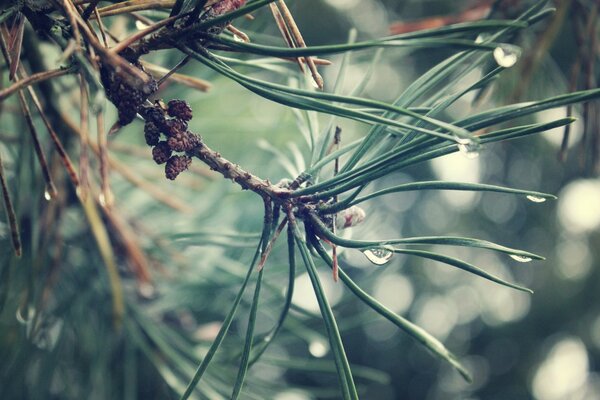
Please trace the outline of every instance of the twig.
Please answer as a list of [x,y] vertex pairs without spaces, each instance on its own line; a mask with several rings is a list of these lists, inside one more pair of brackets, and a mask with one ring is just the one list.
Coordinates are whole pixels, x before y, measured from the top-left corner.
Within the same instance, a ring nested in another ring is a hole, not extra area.
[[11,237],[15,254],[17,257],[21,257],[22,253],[22,246],[20,238],[20,234],[17,219],[16,214],[13,207],[4,173],[2,159],[0,153],[0,185],[2,189],[5,210],[11,231]]
[[229,32],[233,33],[236,37],[240,38],[243,42],[248,43],[250,42],[250,38],[243,32],[231,24],[228,24],[226,28]]
[[4,100],[11,95],[16,91],[33,84],[65,75],[66,75],[74,71],[69,68],[59,68],[57,69],[33,74],[23,79],[17,81],[7,88],[0,91],[0,101]]
[[[36,107],[41,118],[50,135],[52,140],[64,166],[66,169],[71,181],[76,189],[79,185],[79,181],[77,174],[69,156],[66,151],[59,138],[47,117],[41,104],[34,90],[30,87],[27,87],[28,91],[33,102]],[[24,70],[21,65],[19,74],[24,75]]]
[[93,12],[97,12],[97,7],[96,9],[97,4],[102,0],[91,0],[83,12],[82,16],[83,20],[88,20]]
[[20,90],[18,95],[23,116],[25,119],[28,129],[30,133],[37,159],[40,166],[45,183],[45,191],[44,195],[47,201],[56,197],[57,193],[54,183],[49,170],[48,165],[39,140],[38,134],[32,119],[31,114],[24,95]]
[[154,32],[172,22],[182,17],[182,15],[178,15],[160,21],[142,30],[137,32],[121,42],[110,50],[113,54],[117,54],[124,50],[132,44],[138,41],[144,37]]
[[[280,8],[283,17],[295,41],[299,47],[306,47],[306,44],[299,29],[298,28],[293,17],[284,0],[278,0],[277,3]],[[324,89],[324,82],[322,77],[319,73],[314,62],[311,57],[306,57],[307,64],[310,71],[315,82],[319,89]]]
[[287,225],[288,220],[286,216],[281,222],[277,228],[268,244],[265,249],[258,264],[257,268],[257,272],[260,272],[263,268],[267,259],[271,252],[274,245],[283,229]]
[[107,134],[105,133],[104,116],[104,112],[99,112],[96,117],[97,139],[97,151],[100,162],[101,198],[102,207],[110,207],[115,200],[110,187],[109,172],[109,166],[107,146]]
[[285,198],[289,197],[290,191],[273,185],[268,181],[260,178],[244,170],[239,166],[222,157],[219,153],[211,149],[201,141],[200,145],[192,150],[190,154],[196,157],[205,163],[212,169],[222,174],[225,178],[230,179],[239,185],[245,190],[251,190],[263,197],[267,196],[276,201],[280,201]]
[[82,73],[79,75],[80,81],[80,141],[80,152],[79,173],[81,182],[80,191],[80,195],[84,198],[87,196],[89,188],[89,159],[88,148],[90,139],[89,138],[89,97],[85,80]]
[[[278,27],[288,47],[292,48],[296,47],[294,41],[288,28],[286,25],[282,15],[275,3],[270,3],[269,6]],[[291,60],[295,60],[299,67],[303,74],[305,70],[303,63],[307,62],[303,57],[299,57]]]

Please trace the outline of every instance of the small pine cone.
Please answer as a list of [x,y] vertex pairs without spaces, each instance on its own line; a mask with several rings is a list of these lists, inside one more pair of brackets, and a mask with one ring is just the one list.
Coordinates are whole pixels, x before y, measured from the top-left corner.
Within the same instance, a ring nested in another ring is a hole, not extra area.
[[175,100],[177,99],[168,101],[168,113],[171,117],[175,117],[185,121],[191,120],[193,116],[191,107],[186,101],[182,100]]
[[146,121],[154,123],[157,127],[161,127],[165,124],[166,120],[165,111],[161,107],[157,105],[151,106],[143,106],[139,111],[146,120]]
[[172,152],[171,148],[169,146],[166,141],[162,141],[157,144],[152,150],[153,160],[158,164],[162,164],[168,161],[171,156]]
[[167,179],[171,180],[175,180],[178,175],[183,171],[187,170],[192,161],[191,157],[185,155],[181,156],[179,155],[175,155],[168,160],[165,167],[165,174]]
[[144,135],[146,143],[150,146],[154,146],[158,144],[160,140],[160,131],[158,127],[153,122],[147,121],[144,127]]
[[145,72],[142,66],[137,61],[130,64],[137,68],[148,77],[148,82],[140,87],[134,87],[130,81],[124,77],[122,73],[117,73],[111,66],[101,65],[100,74],[102,83],[108,98],[116,107],[118,111],[119,121],[120,126],[125,126],[134,120],[137,113],[147,97],[158,89],[157,83],[151,75]]
[[179,134],[186,134],[188,127],[187,122],[177,118],[166,120],[162,131],[166,136],[171,137],[175,136]]
[[179,132],[169,138],[167,141],[168,144],[173,151],[182,152],[189,151],[197,147],[200,143],[200,138],[196,135],[188,131],[184,132]]

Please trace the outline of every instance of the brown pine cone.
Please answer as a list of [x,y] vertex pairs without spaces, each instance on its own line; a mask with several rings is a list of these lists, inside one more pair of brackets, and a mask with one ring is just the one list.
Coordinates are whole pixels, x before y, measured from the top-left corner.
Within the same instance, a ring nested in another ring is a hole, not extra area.
[[160,131],[158,127],[153,122],[147,121],[144,127],[144,135],[146,143],[150,146],[154,146],[158,144],[160,140]]
[[119,125],[124,126],[133,121],[139,109],[147,98],[158,89],[157,82],[153,77],[144,70],[139,62],[133,62],[132,65],[138,68],[150,78],[148,83],[140,88],[133,87],[121,74],[117,72],[109,66],[102,65],[100,71],[101,80],[108,98],[116,107],[118,111]]
[[168,161],[171,156],[172,152],[171,148],[169,146],[166,141],[161,141],[152,149],[152,153],[153,159],[157,164],[162,164]]
[[189,151],[197,147],[200,143],[200,138],[196,135],[188,131],[184,132],[179,132],[172,136],[168,138],[167,142],[170,147],[173,151],[182,152]]
[[145,118],[146,121],[154,123],[157,127],[161,128],[165,124],[166,120],[165,111],[158,105],[153,105],[151,106],[143,106],[140,110],[141,115]]
[[171,180],[175,180],[178,175],[183,171],[187,170],[192,161],[191,157],[185,155],[181,156],[179,155],[175,155],[168,160],[165,167],[165,174],[167,179]]
[[188,129],[187,123],[183,120],[176,118],[166,120],[162,131],[166,136],[170,137],[174,136],[178,134],[185,134]]
[[168,113],[171,117],[175,117],[185,121],[191,120],[193,116],[191,107],[186,101],[174,99],[168,102]]

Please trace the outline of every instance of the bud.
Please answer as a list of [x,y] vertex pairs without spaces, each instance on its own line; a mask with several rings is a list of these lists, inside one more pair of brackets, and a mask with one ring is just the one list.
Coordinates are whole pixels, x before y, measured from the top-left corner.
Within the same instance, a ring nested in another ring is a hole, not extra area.
[[355,226],[362,222],[365,219],[366,215],[365,211],[361,208],[357,206],[353,206],[338,213],[336,217],[336,229],[341,230]]

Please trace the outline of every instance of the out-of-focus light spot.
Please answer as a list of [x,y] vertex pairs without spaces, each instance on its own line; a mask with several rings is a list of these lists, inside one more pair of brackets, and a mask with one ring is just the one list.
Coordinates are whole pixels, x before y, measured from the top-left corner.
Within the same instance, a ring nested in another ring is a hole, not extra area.
[[307,393],[299,390],[286,390],[286,391],[276,394],[273,399],[276,400],[310,400],[314,398]]
[[[461,153],[456,153],[434,159],[431,163],[434,173],[442,180],[475,183],[480,182],[480,164],[477,158],[472,159],[464,157]],[[478,197],[477,192],[463,191],[440,191],[440,195],[451,205],[460,209],[466,209],[470,207]]]
[[147,28],[150,26],[138,20],[136,20],[135,25],[138,30],[142,30]]
[[562,277],[572,280],[578,280],[587,276],[591,270],[592,264],[592,257],[588,245],[585,240],[577,239],[568,239],[560,242],[556,250],[559,261],[558,266],[558,270]]
[[370,323],[364,326],[363,329],[365,333],[371,340],[380,342],[384,342],[393,338],[398,335],[398,328],[394,325],[386,321],[379,320]]
[[597,348],[600,349],[600,314],[594,321],[591,325],[590,330],[590,334],[592,341]]
[[523,293],[499,286],[491,289],[488,285],[482,298],[484,306],[483,309],[483,320],[490,325],[498,325],[518,320],[522,318],[528,313],[530,306],[530,294]]
[[479,316],[481,308],[480,305],[480,299],[476,290],[469,286],[465,285],[461,285],[454,288],[450,293],[450,295],[453,299],[455,304],[460,304],[457,310],[458,312],[458,317],[457,322],[460,324],[466,324],[472,321]]
[[[315,314],[319,314],[320,310],[310,278],[306,272],[296,278],[294,292],[292,301],[295,305]],[[341,299],[342,295],[342,289],[341,285],[336,285],[330,272],[319,272],[319,277],[326,297],[333,308]]]
[[417,308],[417,314],[415,321],[417,324],[440,340],[444,340],[456,325],[458,319],[456,305],[451,298],[442,296],[435,296],[426,299],[420,302]]
[[[547,123],[559,119],[567,117],[566,107],[544,110],[536,114],[537,122],[542,123]],[[578,119],[570,125],[570,130],[568,146],[570,148],[578,143],[583,133],[583,126],[582,119],[576,114],[572,116]],[[547,140],[554,148],[560,148],[562,144],[563,136],[565,129],[564,127],[554,128],[555,129],[548,130],[541,134],[543,138]]]
[[194,334],[194,337],[199,340],[209,341],[213,341],[216,337],[218,333],[221,328],[222,324],[221,322],[211,322],[204,324],[200,325],[196,330]]
[[559,220],[565,229],[573,233],[584,233],[592,231],[600,227],[600,180],[596,179],[580,179],[569,184],[559,193],[558,214]]
[[309,352],[315,357],[319,358],[323,357],[327,354],[329,350],[329,346],[328,343],[320,339],[314,339],[316,340],[312,340],[309,344]]
[[326,0],[327,3],[336,8],[342,10],[350,10],[354,8],[360,4],[361,0]]
[[578,389],[585,384],[588,376],[588,354],[585,346],[577,337],[570,337],[562,340],[554,345],[552,349],[546,358],[538,368],[535,374],[532,385],[532,390],[536,399],[541,400],[555,400],[568,399]]
[[483,212],[487,218],[498,224],[502,224],[508,222],[515,214],[517,210],[517,202],[515,197],[511,196],[506,196],[498,195],[500,196],[488,197],[484,197],[480,203]]
[[378,278],[375,284],[373,293],[376,298],[393,311],[400,314],[405,312],[409,307],[412,302],[414,295],[413,287],[410,281],[401,275],[395,274],[386,274]]

